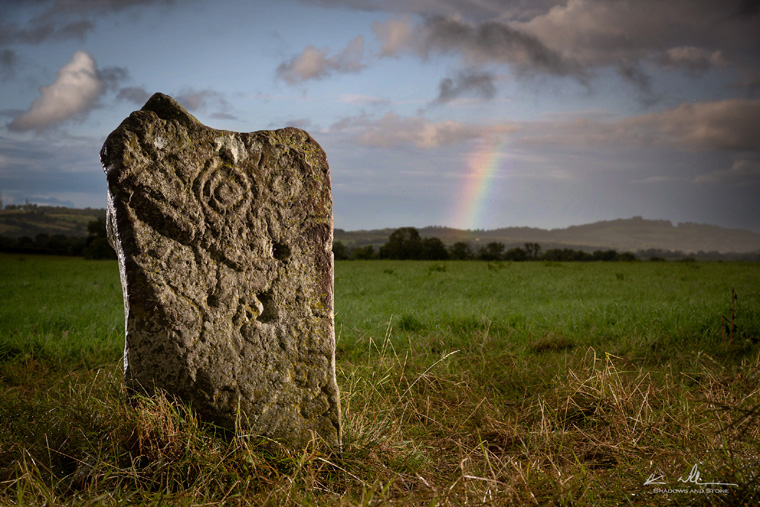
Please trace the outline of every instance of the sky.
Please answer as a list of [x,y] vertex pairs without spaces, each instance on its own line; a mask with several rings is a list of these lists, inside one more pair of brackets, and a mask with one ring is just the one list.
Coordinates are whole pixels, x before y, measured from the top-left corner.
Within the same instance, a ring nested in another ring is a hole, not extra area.
[[208,127],[244,132],[295,126],[308,131],[326,151],[331,168],[335,227],[348,230],[433,225],[472,229],[525,226],[549,229],[636,216],[760,231],[760,1],[754,0],[225,0],[0,0],[0,192],[4,204],[32,203],[78,207],[106,207],[106,180],[97,155],[107,135],[156,91],[171,95]]

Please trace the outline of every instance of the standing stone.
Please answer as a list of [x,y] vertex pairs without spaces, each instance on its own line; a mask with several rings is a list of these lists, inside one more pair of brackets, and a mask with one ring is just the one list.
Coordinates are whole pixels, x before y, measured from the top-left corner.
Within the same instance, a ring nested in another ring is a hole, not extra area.
[[302,447],[316,434],[332,447],[340,446],[340,405],[335,373],[335,346],[333,309],[332,208],[329,168],[324,150],[304,131],[293,128],[244,134],[207,128],[169,96],[155,93],[140,111],[133,112],[105,141],[100,157],[108,180],[108,224],[110,241],[118,253],[124,297],[126,324],[124,375],[129,390],[151,394],[160,389],[191,404],[201,417],[231,429],[238,422],[249,430],[293,447]]

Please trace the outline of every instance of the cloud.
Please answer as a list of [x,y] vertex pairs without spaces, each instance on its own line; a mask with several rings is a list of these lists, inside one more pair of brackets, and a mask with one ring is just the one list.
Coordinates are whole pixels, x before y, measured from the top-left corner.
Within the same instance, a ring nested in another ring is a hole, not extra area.
[[[310,119],[306,118],[299,118],[297,119],[292,119],[285,122],[284,121],[284,126],[289,127],[293,127],[298,128],[303,130],[307,130],[314,125]],[[283,125],[275,125],[271,124],[269,125],[275,128],[281,128]]]
[[14,51],[7,49],[0,51],[0,80],[5,80],[11,77],[15,71],[16,67],[18,63],[18,56]]
[[[649,106],[657,100],[649,67],[653,64],[670,71],[678,69],[698,73],[717,67],[731,65],[747,75],[760,64],[760,32],[756,28],[757,11],[756,0],[721,2],[713,0],[543,0],[539,2],[486,0],[390,0],[384,3],[373,0],[300,0],[304,3],[367,10],[384,10],[397,16],[371,25],[379,47],[375,56],[381,58],[412,54],[424,59],[440,54],[459,56],[466,67],[472,68],[484,65],[504,65],[521,76],[571,76],[586,86],[596,71],[603,68],[616,69],[621,78],[636,87],[643,102]],[[282,72],[291,71],[289,76],[292,81],[304,80],[306,76],[322,77],[328,74],[328,51],[312,48],[286,67],[283,63]],[[292,72],[297,62],[301,64],[301,72]],[[442,87],[457,87],[453,79]],[[751,83],[755,82],[745,78],[740,84]]]
[[748,17],[750,18],[758,16],[760,13],[760,3],[756,0],[740,0],[740,4],[738,8],[735,12],[736,16],[741,17]]
[[496,21],[490,21],[477,25],[473,25],[454,18],[437,16],[425,21],[421,51],[425,54],[436,51],[442,52],[461,51],[467,62],[472,64],[495,63],[509,64],[524,72],[540,72],[559,75],[580,74],[582,70],[575,63],[543,44],[541,40],[531,34]]
[[39,132],[62,123],[74,117],[87,114],[94,106],[97,100],[106,90],[106,82],[100,77],[94,58],[84,51],[77,51],[70,62],[59,69],[56,79],[51,85],[40,87],[41,97],[35,99],[29,110],[14,119],[9,125],[10,129],[18,131],[35,130]]
[[657,101],[653,94],[651,79],[649,75],[643,71],[638,62],[623,59],[618,64],[617,68],[619,75],[635,86],[639,92],[641,101],[648,105],[652,104]]
[[348,104],[364,106],[374,106],[387,105],[391,102],[389,99],[385,98],[360,94],[343,94],[338,98],[339,102]]
[[191,88],[183,90],[175,96],[175,99],[184,107],[190,111],[205,111],[213,101],[216,105],[216,107],[226,111],[229,107],[229,104],[221,93],[209,89],[197,90]]
[[16,24],[8,23],[0,25],[0,44],[11,44],[15,43],[30,44],[38,44],[48,41],[61,41],[73,39],[82,40],[96,26],[90,20],[79,20],[65,23],[60,21],[45,21],[35,20],[30,22],[27,26],[20,26]]
[[341,53],[328,57],[329,48],[318,49],[313,46],[306,47],[300,55],[291,59],[288,63],[282,62],[277,69],[277,75],[291,84],[314,79],[322,79],[334,73],[346,73],[357,72],[362,69],[365,65],[362,61],[364,57],[364,43],[363,36],[359,35],[350,41]]
[[43,10],[39,14],[23,23],[6,23],[0,24],[0,44],[38,44],[49,41],[82,40],[95,28],[95,22],[104,15],[130,9],[145,8],[153,5],[170,6],[175,4],[175,0],[39,0],[35,3]]
[[99,76],[106,85],[109,90],[117,90],[122,82],[129,79],[129,71],[124,67],[107,67],[99,70]]
[[726,184],[743,185],[756,184],[760,183],[760,160],[753,160],[745,158],[736,158],[729,169],[714,172],[699,176],[693,180],[697,183],[708,184]]
[[365,146],[386,148],[411,145],[424,149],[434,148],[456,144],[471,139],[494,133],[505,133],[513,131],[512,127],[499,125],[495,126],[485,126],[452,121],[433,122],[423,117],[402,117],[392,112],[388,112],[379,119],[375,119],[365,114],[351,118],[345,118],[337,122],[330,127],[330,131],[342,131],[354,136],[355,141]]
[[151,95],[148,91],[141,87],[125,87],[120,89],[117,95],[117,99],[122,100],[126,100],[141,106],[145,104]]
[[222,120],[238,120],[240,119],[236,116],[230,113],[226,112],[215,112],[210,115],[211,118]]
[[402,19],[390,19],[385,22],[374,22],[372,26],[373,31],[376,37],[381,43],[380,57],[392,57],[397,56],[408,48],[413,46],[414,36],[414,25],[409,17]]
[[694,103],[685,103],[667,110],[615,120],[604,120],[593,118],[577,118],[567,121],[560,120],[528,122],[521,125],[523,133],[522,141],[533,144],[552,144],[570,146],[605,146],[668,145],[688,150],[727,150],[760,151],[760,138],[756,134],[760,129],[760,100],[730,99],[721,101]]
[[[587,67],[614,65],[623,58],[632,61],[660,58],[672,66],[694,66],[715,65],[725,61],[743,61],[743,65],[756,66],[758,61],[757,47],[760,42],[760,31],[756,29],[756,20],[748,15],[737,15],[736,2],[723,2],[708,0],[635,0],[602,1],[596,0],[569,0],[563,5],[558,5],[526,22],[517,25],[540,39],[544,44]],[[745,8],[739,9],[746,13],[753,9],[746,8],[751,2],[745,2]]]
[[725,58],[720,50],[710,51],[700,48],[692,46],[683,46],[671,48],[664,52],[660,58],[660,63],[667,68],[682,68],[692,72],[704,72],[713,67],[722,66],[726,64]]
[[478,20],[487,20],[502,17],[509,19],[529,19],[563,1],[561,0],[511,0],[507,2],[501,0],[348,0],[299,0],[303,3],[329,7],[356,9],[366,11],[383,11],[396,14],[429,16],[433,15],[456,16],[466,16],[471,19]]
[[473,96],[485,99],[492,99],[496,94],[496,88],[494,84],[495,76],[488,72],[467,71],[462,71],[454,78],[444,78],[439,85],[439,94],[434,103],[441,104],[449,102],[462,96]]
[[760,130],[760,100],[729,99],[729,100],[691,104],[686,102],[675,108],[661,112],[644,115],[621,121],[619,126],[626,132],[640,132],[646,138],[654,142],[668,142],[680,144],[693,149],[726,150],[743,150],[756,151],[760,150],[760,138],[757,134]]
[[681,182],[688,181],[687,178],[674,176],[653,176],[645,178],[633,180],[632,183],[645,184],[657,184],[666,183]]

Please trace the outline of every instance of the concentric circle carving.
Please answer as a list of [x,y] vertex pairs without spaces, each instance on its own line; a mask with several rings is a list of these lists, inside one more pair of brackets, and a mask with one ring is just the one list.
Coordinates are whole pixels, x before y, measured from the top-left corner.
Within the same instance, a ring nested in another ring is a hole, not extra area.
[[215,166],[207,165],[199,176],[196,188],[199,199],[206,209],[212,210],[220,215],[236,214],[250,203],[251,191],[251,184],[246,174],[238,168],[229,164],[223,163]]

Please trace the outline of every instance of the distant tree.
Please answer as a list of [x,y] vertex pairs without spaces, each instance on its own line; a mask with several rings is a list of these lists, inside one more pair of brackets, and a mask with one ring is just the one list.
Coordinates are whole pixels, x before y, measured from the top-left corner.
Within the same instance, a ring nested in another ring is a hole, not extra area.
[[34,249],[35,245],[34,240],[28,236],[23,236],[17,240],[17,246],[21,249],[25,249],[30,250]]
[[77,242],[77,238],[68,237],[61,234],[55,234],[49,238],[47,245],[47,249],[50,253],[58,255],[70,255]]
[[371,245],[366,245],[368,246],[354,248],[351,252],[350,258],[353,260],[369,260],[377,258],[374,247]]
[[549,261],[570,262],[580,262],[592,260],[592,256],[584,251],[565,248],[566,249],[549,249],[542,255],[542,259]]
[[469,244],[465,242],[457,242],[450,246],[449,251],[449,258],[456,260],[470,260],[474,256]]
[[84,258],[89,260],[104,259],[117,259],[116,253],[111,246],[108,240],[107,235],[106,223],[105,218],[99,218],[88,223],[88,228],[89,234],[86,240],[86,245],[83,251]]
[[7,237],[0,236],[0,251],[9,251],[15,248],[17,244],[15,239]]
[[548,249],[543,256],[544,261],[552,261],[557,262],[566,261],[570,260],[567,253],[567,249],[564,250],[560,249]]
[[528,260],[536,260],[539,258],[539,254],[541,250],[540,244],[533,242],[529,242],[524,244],[525,249],[527,256]]
[[341,241],[334,241],[333,243],[332,250],[335,260],[345,260],[349,258],[349,254],[348,249]]
[[619,253],[617,260],[623,262],[633,262],[637,261],[637,257],[633,253],[629,252],[625,252],[620,254]]
[[448,252],[443,242],[439,238],[433,237],[422,239],[421,250],[421,256],[420,258],[428,260],[447,260],[449,256]]
[[609,262],[617,260],[618,254],[615,250],[610,250],[602,251],[598,250],[593,252],[592,257],[593,255],[593,260],[598,261],[602,261]]
[[422,248],[422,242],[418,230],[413,227],[405,227],[395,230],[389,237],[388,242],[380,248],[379,255],[381,258],[394,259],[417,259],[421,258]]
[[34,243],[35,248],[39,250],[44,251],[48,249],[48,244],[50,240],[49,234],[45,233],[40,233],[35,236]]
[[525,261],[529,258],[527,253],[524,249],[517,247],[519,248],[514,248],[507,250],[503,257],[504,260],[513,261]]
[[505,246],[502,242],[490,242],[481,248],[478,255],[479,259],[488,261],[492,261],[501,260],[504,252]]

